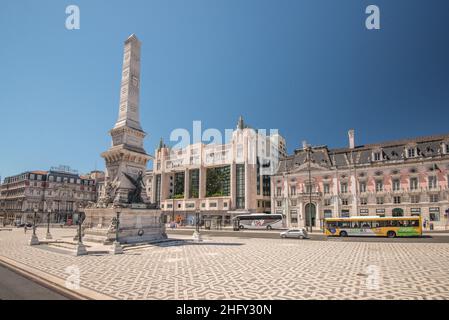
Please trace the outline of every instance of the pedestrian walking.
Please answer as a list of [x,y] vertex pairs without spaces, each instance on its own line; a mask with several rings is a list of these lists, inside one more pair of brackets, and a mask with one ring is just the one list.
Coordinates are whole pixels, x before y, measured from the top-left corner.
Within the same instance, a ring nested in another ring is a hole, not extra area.
[[27,231],[27,226],[25,223],[24,228],[24,232],[26,235]]

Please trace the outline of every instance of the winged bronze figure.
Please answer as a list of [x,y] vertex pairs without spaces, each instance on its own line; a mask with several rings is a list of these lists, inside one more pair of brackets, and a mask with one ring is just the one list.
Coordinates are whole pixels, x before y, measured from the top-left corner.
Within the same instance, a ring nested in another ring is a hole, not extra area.
[[142,171],[139,171],[137,178],[134,178],[125,172],[124,174],[127,178],[134,186],[134,190],[129,191],[128,196],[128,203],[144,203],[144,202],[141,195],[142,191],[145,186],[144,182],[143,181],[143,175]]

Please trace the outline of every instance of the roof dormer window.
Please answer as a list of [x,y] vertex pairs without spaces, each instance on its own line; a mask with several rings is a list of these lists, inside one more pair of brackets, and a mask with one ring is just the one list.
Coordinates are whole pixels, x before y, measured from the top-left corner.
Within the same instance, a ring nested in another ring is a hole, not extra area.
[[379,161],[383,160],[382,153],[381,151],[376,151],[378,152],[374,152],[373,155],[373,160],[375,161]]
[[412,147],[413,148],[408,148],[407,151],[407,156],[408,158],[412,158],[416,157],[416,148]]

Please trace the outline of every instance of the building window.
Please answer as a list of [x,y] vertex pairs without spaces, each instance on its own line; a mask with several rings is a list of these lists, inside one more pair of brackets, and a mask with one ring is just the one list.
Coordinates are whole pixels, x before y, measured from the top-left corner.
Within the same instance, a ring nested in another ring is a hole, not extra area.
[[[229,196],[230,192],[230,166],[208,168],[206,174],[206,197],[214,197]],[[237,185],[237,197],[239,197],[238,193],[243,186],[243,195],[244,193],[244,165],[237,165],[237,177],[236,181]],[[241,175],[243,169],[243,177]],[[238,198],[237,200],[237,206],[238,204]]]
[[384,204],[384,198],[382,197],[377,197],[376,200],[376,204],[380,205],[383,204]]
[[367,205],[367,198],[360,198],[360,201],[361,205]]
[[419,203],[420,201],[420,196],[418,195],[412,195],[410,198],[410,202],[413,203]]
[[360,182],[359,185],[360,192],[364,193],[365,191],[366,193],[366,182]]
[[326,206],[330,206],[331,204],[331,199],[324,199],[324,205]]
[[236,167],[236,207],[239,209],[243,209],[245,206],[245,169],[244,164],[237,164]]
[[392,182],[393,191],[399,191],[400,189],[400,180],[398,179],[394,179]]
[[262,184],[263,192],[263,196],[271,196],[271,181],[270,176],[266,175],[264,175],[262,176],[262,180],[263,186]]
[[418,179],[415,177],[411,178],[410,179],[410,189],[413,190],[414,190],[418,189]]
[[313,192],[312,187],[312,185],[308,183],[308,184],[305,185],[305,187],[306,193],[311,193]]
[[395,217],[399,217],[404,216],[404,214],[403,209],[399,208],[394,208],[392,211],[392,216]]
[[282,201],[276,201],[277,208],[278,207],[282,207]]
[[347,210],[342,210],[341,213],[341,217],[350,217],[350,213],[349,210],[345,209]]
[[159,174],[157,175],[156,176],[155,197],[156,197],[155,201],[158,205],[160,203],[161,193],[161,175]]
[[430,221],[440,221],[440,217],[439,208],[430,208],[429,211],[429,215]]
[[381,152],[375,152],[374,155],[374,161],[378,161],[382,160]]
[[329,184],[324,184],[323,187],[324,194],[329,194],[330,192],[330,188]]
[[276,190],[276,196],[278,197],[282,196],[282,188],[281,187],[277,187]]
[[291,223],[297,223],[298,221],[298,217],[297,210],[291,210],[290,213],[291,219]]
[[346,206],[347,204],[348,206],[348,199],[347,198],[343,198],[342,201],[342,205]]
[[401,197],[400,196],[396,196],[392,199],[394,199],[394,204],[400,204],[401,202]]
[[415,149],[416,148],[409,148],[407,151],[407,157],[410,158],[416,157],[415,156],[416,154]]
[[438,194],[431,194],[429,197],[429,201],[432,202],[438,202],[439,200]]
[[341,193],[347,193],[348,191],[348,187],[347,183],[341,183]]
[[189,173],[190,178],[189,189],[189,198],[198,198],[199,196],[199,169],[194,169],[189,171],[190,175]]
[[295,199],[296,200],[291,200],[291,206],[297,206],[297,200]]
[[332,218],[332,210],[327,209],[325,210],[324,211],[324,218]]
[[433,189],[437,187],[437,177],[435,176],[429,176],[428,179],[428,185],[429,189]]
[[382,192],[383,190],[383,182],[381,180],[377,180],[376,183],[376,192]]
[[291,185],[290,190],[291,195],[294,195],[292,196],[296,195],[296,186],[292,186]]

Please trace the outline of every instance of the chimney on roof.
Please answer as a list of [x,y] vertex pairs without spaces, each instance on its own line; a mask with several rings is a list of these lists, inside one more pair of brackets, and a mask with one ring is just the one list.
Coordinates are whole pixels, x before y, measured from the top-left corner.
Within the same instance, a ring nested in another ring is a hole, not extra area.
[[303,150],[307,149],[308,145],[306,140],[303,140],[302,143]]
[[350,129],[348,132],[349,142],[349,147],[350,149],[354,149],[355,145],[355,133],[354,129]]

